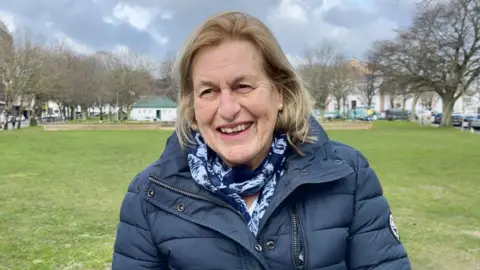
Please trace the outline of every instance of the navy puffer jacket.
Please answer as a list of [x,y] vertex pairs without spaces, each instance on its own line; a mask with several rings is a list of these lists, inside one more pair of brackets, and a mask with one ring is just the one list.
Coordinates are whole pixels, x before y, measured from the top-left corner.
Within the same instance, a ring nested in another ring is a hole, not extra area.
[[301,149],[306,155],[288,157],[287,171],[277,184],[276,193],[260,223],[258,237],[251,233],[242,218],[233,208],[192,181],[185,153],[181,151],[178,139],[175,134],[171,136],[161,157],[134,178],[122,203],[116,240],[114,246],[112,269],[212,270],[227,269],[289,270],[314,269],[336,270],[349,269],[403,270],[411,268],[407,253],[399,239],[388,202],[382,193],[381,184],[365,158],[351,147],[330,140],[316,121],[312,128],[319,140],[314,144],[306,144]]

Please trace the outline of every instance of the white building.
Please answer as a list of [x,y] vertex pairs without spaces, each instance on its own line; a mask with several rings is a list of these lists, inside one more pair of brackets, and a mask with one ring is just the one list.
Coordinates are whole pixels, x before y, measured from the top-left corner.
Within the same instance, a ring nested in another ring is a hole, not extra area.
[[[460,97],[454,105],[453,113],[463,113],[464,111],[468,112],[472,111],[474,107],[480,103],[480,98],[473,98],[477,101],[472,101],[471,97]],[[392,109],[391,103],[388,95],[378,95],[373,98],[372,106],[375,112],[384,112],[385,110]],[[345,110],[349,110],[354,107],[360,108],[362,107],[366,107],[367,105],[359,94],[352,94],[347,97]],[[440,97],[436,96],[432,104],[432,111],[438,112],[442,112],[443,103]],[[406,100],[405,105],[405,109],[409,111],[413,109],[412,108],[413,98],[411,97]],[[327,107],[326,111],[334,111],[337,105],[335,101],[331,101]],[[416,105],[415,111],[420,112],[426,109],[419,100]],[[402,108],[402,102],[397,99],[394,105],[395,108]],[[341,112],[345,109],[340,106],[340,110]]]
[[155,96],[151,97],[147,97],[139,101],[134,104],[130,113],[130,119],[137,121],[165,121],[170,122],[176,120],[177,104],[173,101],[166,97],[162,96]]
[[[367,105],[361,94],[359,94],[358,90],[354,90],[352,94],[348,95],[343,104],[338,105],[335,100],[331,100],[326,109],[326,112],[334,112],[338,106],[341,112],[347,111],[353,108],[366,108]],[[464,96],[459,98],[454,105],[453,113],[480,113],[478,110],[480,107],[480,93],[476,94],[476,95],[468,97]],[[372,109],[378,113],[380,113],[392,108],[389,95],[387,94],[380,93],[373,98],[372,103]],[[365,65],[360,61],[356,59],[352,59],[347,64],[355,71],[362,73],[366,72]],[[442,112],[442,108],[443,104],[441,98],[436,93],[432,103],[432,111],[437,112]],[[421,100],[418,100],[414,111],[420,113],[426,109],[422,104]],[[412,109],[413,97],[409,97],[405,103],[405,109],[411,111]],[[393,108],[402,108],[403,104],[401,97],[396,97]],[[476,84],[474,87],[479,87]]]

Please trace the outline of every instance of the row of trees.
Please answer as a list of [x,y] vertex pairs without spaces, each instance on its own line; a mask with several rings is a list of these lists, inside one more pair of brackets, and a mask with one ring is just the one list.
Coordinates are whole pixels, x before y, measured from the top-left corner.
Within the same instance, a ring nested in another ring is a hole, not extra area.
[[299,66],[300,72],[310,88],[318,109],[324,110],[332,100],[339,104],[344,104],[347,96],[354,92],[359,95],[368,106],[372,105],[373,98],[382,91],[389,99],[391,107],[400,102],[405,109],[405,102],[412,97],[412,113],[419,102],[423,103],[428,110],[437,96],[442,100],[444,116],[441,125],[449,126],[455,102],[461,97],[479,91],[480,61],[480,0],[456,0],[438,1],[422,0],[417,5],[417,10],[410,28],[397,30],[395,39],[375,41],[371,49],[366,54],[364,64],[359,67],[349,65],[344,56],[335,51],[328,44],[305,50],[305,63]]
[[[62,115],[66,119],[76,119],[78,115],[84,119],[88,117],[88,109],[92,107],[100,108],[100,118],[103,119],[107,114],[111,119],[114,115],[118,118],[124,118],[131,110],[133,103],[144,96],[157,93],[175,98],[176,91],[170,72],[174,63],[173,55],[169,55],[163,62],[158,63],[147,57],[131,50],[126,50],[119,52],[98,52],[88,55],[78,53],[68,48],[64,43],[45,44],[26,34],[14,37],[14,45],[11,51],[7,52],[2,51],[2,58],[0,62],[0,76],[6,103],[6,112],[11,113],[15,122],[16,114],[27,108],[35,112],[31,116],[31,124],[35,124],[47,101],[53,101],[58,104]],[[101,110],[106,107],[110,108],[109,113]],[[77,108],[81,108],[81,113],[77,113]],[[20,128],[21,122],[16,126]]]
[[[430,110],[436,96],[442,99],[444,117],[441,125],[449,125],[454,104],[460,97],[477,90],[480,73],[480,0],[455,0],[439,1],[421,0],[418,6],[412,25],[406,29],[397,30],[395,39],[376,41],[366,55],[362,65],[354,65],[343,55],[335,51],[332,46],[326,43],[318,47],[306,48],[303,63],[297,69],[311,91],[317,106],[323,112],[332,100],[339,110],[347,107],[348,96],[353,93],[358,94],[366,105],[371,106],[375,97],[381,92],[388,97],[391,107],[399,103],[405,108],[406,100],[413,98],[412,113],[417,103],[421,102]],[[75,109],[80,106],[82,117],[86,118],[88,107],[119,107],[119,117],[123,118],[122,114],[128,114],[134,102],[143,96],[156,93],[166,95],[175,101],[178,89],[171,75],[175,56],[170,53],[161,64],[131,50],[116,53],[100,51],[90,55],[83,55],[67,49],[63,44],[47,45],[35,41],[27,35],[16,37],[13,52],[0,62],[0,77],[4,86],[8,111],[15,104],[21,108],[34,104],[36,112],[41,112],[41,105],[48,100],[53,100],[58,104],[65,118],[76,118]]]
[[[380,69],[377,56],[372,55],[368,55],[367,60],[363,61],[352,59],[348,59],[341,53],[334,50],[333,46],[328,43],[324,43],[317,47],[310,47],[305,50],[304,61],[298,68],[300,74],[315,100],[316,106],[322,114],[332,101],[335,105],[335,110],[346,112],[349,107],[348,101],[351,94],[356,94],[366,106],[372,107],[374,104],[375,97],[379,95],[381,90],[389,99],[390,107],[395,107],[400,103],[405,107],[406,100],[410,98],[410,94],[406,89],[401,87],[394,81],[386,77]],[[430,94],[424,94],[424,102],[432,105],[434,96]]]
[[413,108],[425,93],[434,93],[441,98],[443,106],[442,110],[443,114],[441,125],[447,126],[451,125],[451,117],[455,103],[460,97],[473,94],[479,92],[480,58],[480,0],[458,0],[438,1],[422,0],[417,5],[417,10],[410,28],[398,30],[395,38],[391,40],[376,41],[369,54],[375,61],[377,69],[382,75],[384,79],[392,82],[405,92],[413,97]]

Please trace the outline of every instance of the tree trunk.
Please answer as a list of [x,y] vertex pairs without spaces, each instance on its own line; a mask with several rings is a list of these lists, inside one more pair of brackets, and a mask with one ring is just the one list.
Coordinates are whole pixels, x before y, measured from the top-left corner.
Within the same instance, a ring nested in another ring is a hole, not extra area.
[[456,101],[452,92],[452,95],[445,95],[441,96],[442,100],[442,117],[441,121],[440,126],[446,127],[450,127],[451,125],[452,115],[454,107],[455,101]]
[[61,112],[63,117],[63,120],[67,120],[67,117],[66,106],[62,106]]
[[70,106],[71,114],[71,120],[76,120],[77,118],[76,110],[76,106]]
[[[33,109],[33,113],[31,113],[30,118],[30,126],[36,126],[38,125],[38,121],[37,119],[41,118],[41,107],[39,106],[40,102],[40,100],[36,97],[35,97]],[[40,117],[39,115],[40,113]]]
[[86,106],[81,106],[82,114],[82,120],[85,120],[83,121],[87,120],[88,116],[88,107]]
[[[420,94],[415,94],[413,98],[412,106],[411,111],[411,113],[409,117],[411,119],[409,120],[413,122],[417,119],[415,119],[416,113],[416,108],[418,101],[421,96]],[[423,116],[424,115],[420,116],[423,117]]]
[[372,95],[371,97],[370,95],[367,100],[367,106],[368,108],[372,107],[373,99]]
[[395,108],[395,97],[392,95],[389,96],[390,105],[391,109]]
[[320,112],[320,117],[319,115],[320,121],[323,121],[325,117],[325,107],[320,107],[318,108]]
[[[18,109],[18,115],[19,119],[17,127],[17,129],[20,129],[21,127],[22,119],[23,115],[22,110],[23,112],[23,107],[21,104]],[[20,102],[23,103],[23,101]],[[14,127],[15,129],[15,126]]]

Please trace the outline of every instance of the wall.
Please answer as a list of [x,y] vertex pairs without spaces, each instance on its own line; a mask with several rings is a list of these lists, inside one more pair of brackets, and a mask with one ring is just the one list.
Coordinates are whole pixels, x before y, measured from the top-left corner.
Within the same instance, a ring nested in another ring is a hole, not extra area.
[[139,121],[145,121],[152,120],[156,119],[156,112],[158,110],[162,111],[161,112],[161,119],[157,119],[158,121],[175,121],[176,119],[176,108],[133,108],[131,111],[129,119]]

